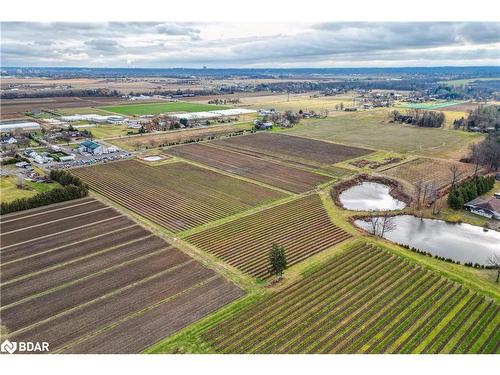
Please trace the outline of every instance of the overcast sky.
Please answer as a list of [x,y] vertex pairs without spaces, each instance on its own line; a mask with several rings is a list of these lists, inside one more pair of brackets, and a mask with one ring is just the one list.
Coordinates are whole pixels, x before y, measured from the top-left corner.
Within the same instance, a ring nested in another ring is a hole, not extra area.
[[1,66],[64,66],[97,67],[203,67],[355,67],[500,65],[500,23],[354,23],[344,22],[307,24],[287,23],[191,23],[149,22],[77,23],[42,23],[9,22],[1,24]]

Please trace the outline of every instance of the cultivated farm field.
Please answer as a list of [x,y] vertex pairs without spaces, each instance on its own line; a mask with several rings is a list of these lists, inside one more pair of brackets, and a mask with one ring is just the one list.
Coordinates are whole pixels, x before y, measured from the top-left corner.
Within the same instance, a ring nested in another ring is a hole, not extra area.
[[494,301],[480,295],[442,276],[372,245],[359,243],[321,268],[297,282],[205,331],[201,336],[216,353],[499,353],[498,330],[500,322],[500,308]]
[[450,169],[452,166],[456,166],[459,172],[458,179],[459,181],[474,174],[475,166],[471,164],[439,159],[419,158],[386,169],[382,172],[380,172],[386,176],[404,180],[413,185],[419,180],[425,183],[435,182],[438,189],[443,189],[451,185],[452,173]]
[[114,209],[92,198],[85,198],[25,211],[4,215],[1,224],[2,255],[1,262],[1,299],[2,329],[9,339],[17,341],[48,341],[51,353],[138,353],[169,335],[241,296],[243,291]]
[[111,125],[105,124],[97,124],[93,126],[80,127],[78,126],[74,127],[78,130],[87,130],[91,132],[94,139],[104,139],[114,137],[126,136],[130,129],[125,125],[121,125],[115,124]]
[[415,103],[404,103],[400,104],[400,107],[405,108],[414,109],[433,110],[454,106],[461,104],[461,103],[453,101],[439,101],[441,102],[437,102]]
[[171,145],[171,144],[186,143],[218,137],[228,136],[234,133],[253,129],[251,123],[241,123],[237,124],[221,125],[207,127],[186,129],[175,131],[170,131],[148,134],[139,136],[121,137],[108,140],[111,143],[122,149],[130,151],[138,150],[146,148],[152,148]]
[[148,166],[141,162],[133,160],[130,160],[72,170],[72,173],[79,177],[88,184],[94,190],[130,210],[174,232],[185,230],[241,212],[286,197],[284,193],[222,174],[184,162],[177,162],[153,166]]
[[293,265],[311,256],[329,248],[351,237],[351,235],[332,223],[317,194],[313,194],[252,214],[242,217],[230,222],[187,236],[185,240],[206,251],[218,257],[229,264],[255,277],[266,278],[270,276],[268,268],[268,255],[273,243],[277,243],[286,247],[288,264]]
[[125,101],[125,99],[113,97],[87,97],[83,98],[77,97],[55,97],[53,98],[38,98],[16,99],[2,99],[0,119],[10,119],[26,117],[24,113],[30,111],[48,110],[57,112],[62,109],[100,106],[110,104],[118,104]]
[[352,113],[344,113],[324,119],[317,119],[305,120],[300,124],[285,132],[303,137],[334,142],[361,147],[404,153],[409,153],[427,156],[449,158],[457,160],[468,152],[468,145],[483,138],[480,134],[460,131],[426,128],[420,128],[410,125],[405,125],[393,123],[389,123],[389,109],[376,110]]
[[261,109],[262,108],[272,108],[281,111],[291,110],[298,112],[299,110],[308,111],[334,111],[336,106],[340,106],[341,102],[344,106],[348,106],[353,102],[353,98],[357,95],[354,92],[332,96],[324,96],[317,92],[312,92],[296,94],[295,93],[285,94],[271,94],[267,93],[259,95],[254,94],[240,97],[240,106],[247,108]]
[[300,137],[295,137],[279,133],[258,133],[241,137],[228,138],[212,142],[219,146],[232,150],[256,156],[273,158],[284,161],[313,168],[325,167],[348,159],[354,158],[372,153],[374,151],[365,149],[318,141]]
[[316,186],[329,181],[329,177],[308,171],[251,156],[238,153],[209,146],[209,144],[190,144],[192,145],[179,146],[168,149],[169,154],[208,165],[222,170],[231,173],[258,181],[283,189],[296,193],[300,193],[308,191],[312,189]]
[[187,102],[162,102],[160,103],[127,104],[114,106],[107,106],[99,107],[99,109],[124,115],[152,115],[173,112],[197,112],[217,110],[227,109],[228,107],[221,106]]

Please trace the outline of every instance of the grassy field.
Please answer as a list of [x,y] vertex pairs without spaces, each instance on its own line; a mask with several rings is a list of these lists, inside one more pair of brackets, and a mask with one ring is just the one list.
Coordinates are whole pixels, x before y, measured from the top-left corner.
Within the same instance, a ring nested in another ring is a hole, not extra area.
[[352,113],[344,113],[324,119],[304,120],[302,123],[287,131],[291,134],[350,145],[403,153],[411,153],[421,155],[459,159],[467,150],[469,144],[482,138],[482,135],[451,130],[420,128],[409,125],[393,124],[389,123],[389,110],[383,109],[379,110]]
[[171,144],[181,143],[191,141],[196,141],[213,137],[219,137],[246,130],[252,130],[253,124],[249,122],[243,122],[243,123],[220,125],[198,128],[193,128],[161,132],[142,135],[115,138],[108,141],[122,149],[129,151],[134,151],[149,148],[153,148],[167,146]]
[[460,111],[448,111],[444,110],[443,112],[445,116],[445,120],[444,127],[447,129],[453,129],[453,122],[463,117],[463,118],[467,118],[469,114],[468,112]]
[[99,107],[98,109],[123,115],[152,115],[173,112],[196,112],[216,110],[226,109],[230,107],[186,102],[164,102],[162,103],[154,103],[132,104]]
[[104,110],[94,107],[81,107],[77,108],[67,108],[57,109],[56,112],[60,114],[65,116],[76,115],[76,114],[80,115],[95,114],[104,116],[108,116],[113,114],[108,111]]
[[443,108],[449,106],[454,106],[460,104],[460,102],[452,101],[448,101],[440,102],[430,101],[432,102],[418,103],[402,103],[398,105],[398,107],[405,108],[417,109],[432,110]]
[[76,127],[77,130],[86,130],[90,131],[95,139],[102,139],[119,137],[123,136],[127,136],[127,132],[132,131],[137,133],[137,130],[130,129],[125,125],[120,125],[116,124],[110,125],[102,125],[98,124],[91,127],[81,127],[83,128]]
[[466,85],[472,83],[476,81],[491,81],[500,80],[500,78],[498,77],[485,77],[483,78],[460,79],[458,80],[442,81],[438,83],[445,84],[451,86],[459,86]]
[[57,182],[49,183],[37,183],[29,181],[24,181],[25,188],[21,189],[16,186],[17,177],[13,176],[2,176],[0,179],[0,190],[1,188],[0,201],[3,202],[8,202],[16,199],[23,198],[28,198],[36,195],[36,194],[49,191],[60,186]]
[[306,94],[290,94],[289,96],[286,94],[268,95],[245,97],[240,98],[241,104],[239,105],[248,108],[260,109],[264,108],[266,109],[273,108],[279,111],[283,111],[287,110],[298,111],[302,109],[304,111],[322,111],[326,110],[330,111],[334,111],[336,106],[342,104],[347,107],[352,105],[355,94],[351,93],[333,96],[316,96],[312,93],[308,93]]

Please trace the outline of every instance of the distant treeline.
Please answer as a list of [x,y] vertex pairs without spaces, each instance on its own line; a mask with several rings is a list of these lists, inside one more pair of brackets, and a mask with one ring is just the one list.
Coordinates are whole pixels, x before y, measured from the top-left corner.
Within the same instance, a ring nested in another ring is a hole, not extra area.
[[437,128],[442,127],[445,119],[443,112],[421,110],[419,109],[410,109],[406,115],[396,110],[391,113],[392,119],[393,121],[397,122],[410,124],[421,127],[426,127]]
[[2,202],[0,208],[0,214],[5,214],[18,211],[26,210],[46,205],[75,199],[82,198],[88,195],[88,186],[82,182],[79,178],[72,176],[69,172],[65,171],[52,170],[50,173],[50,178],[55,181],[59,182],[62,186],[61,188],[56,188],[47,192],[43,192],[29,198],[21,198],[8,202]]
[[71,89],[57,90],[59,89],[40,91],[25,92],[17,91],[4,91],[0,92],[0,99],[11,99],[34,98],[59,97],[120,97],[122,94],[116,90],[111,90],[103,88],[99,88],[97,89]]
[[396,80],[367,78],[363,79],[340,81],[326,82],[305,82],[301,81],[295,82],[289,82],[263,83],[255,86],[255,91],[262,91],[285,92],[300,93],[312,91],[324,91],[332,89],[347,90],[363,89],[367,90],[372,89],[402,90],[419,91],[429,88],[434,84],[434,80],[427,78],[404,78]]
[[321,76],[328,75],[339,76],[346,75],[371,75],[375,76],[390,75],[434,76],[442,79],[446,77],[457,79],[479,77],[496,77],[500,72],[500,68],[496,66],[467,66],[465,67],[393,67],[351,68],[205,68],[110,68],[72,67],[2,67],[4,74],[12,76],[49,77],[54,79],[65,78],[128,77],[173,77],[177,78],[206,77],[216,77],[221,78],[239,76],[244,76],[252,78],[268,78],[273,77],[284,78],[296,76],[302,77],[309,75]]
[[483,177],[477,176],[472,179],[466,182],[459,186],[453,187],[452,188],[448,196],[448,204],[451,208],[458,209],[462,209],[464,204],[489,191],[495,186],[495,176],[487,176]]
[[498,81],[492,80],[488,81],[481,81],[459,86],[452,86],[437,84],[439,85],[434,85],[426,91],[426,95],[431,95],[440,99],[451,100],[465,100],[470,99],[479,100],[483,100],[487,98],[491,98],[495,99],[499,98],[499,94]]

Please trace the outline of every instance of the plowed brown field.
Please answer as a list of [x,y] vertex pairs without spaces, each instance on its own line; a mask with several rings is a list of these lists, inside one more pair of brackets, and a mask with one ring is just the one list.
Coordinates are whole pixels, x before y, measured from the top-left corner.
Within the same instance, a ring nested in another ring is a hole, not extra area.
[[[112,208],[92,198],[86,198],[3,216],[0,233],[2,243],[0,269],[1,321],[8,338],[15,341],[44,341],[49,343],[50,352],[99,353],[138,353],[165,337],[242,295],[243,291]],[[151,328],[151,332],[144,334],[141,325]],[[104,337],[101,342],[95,337]]]

